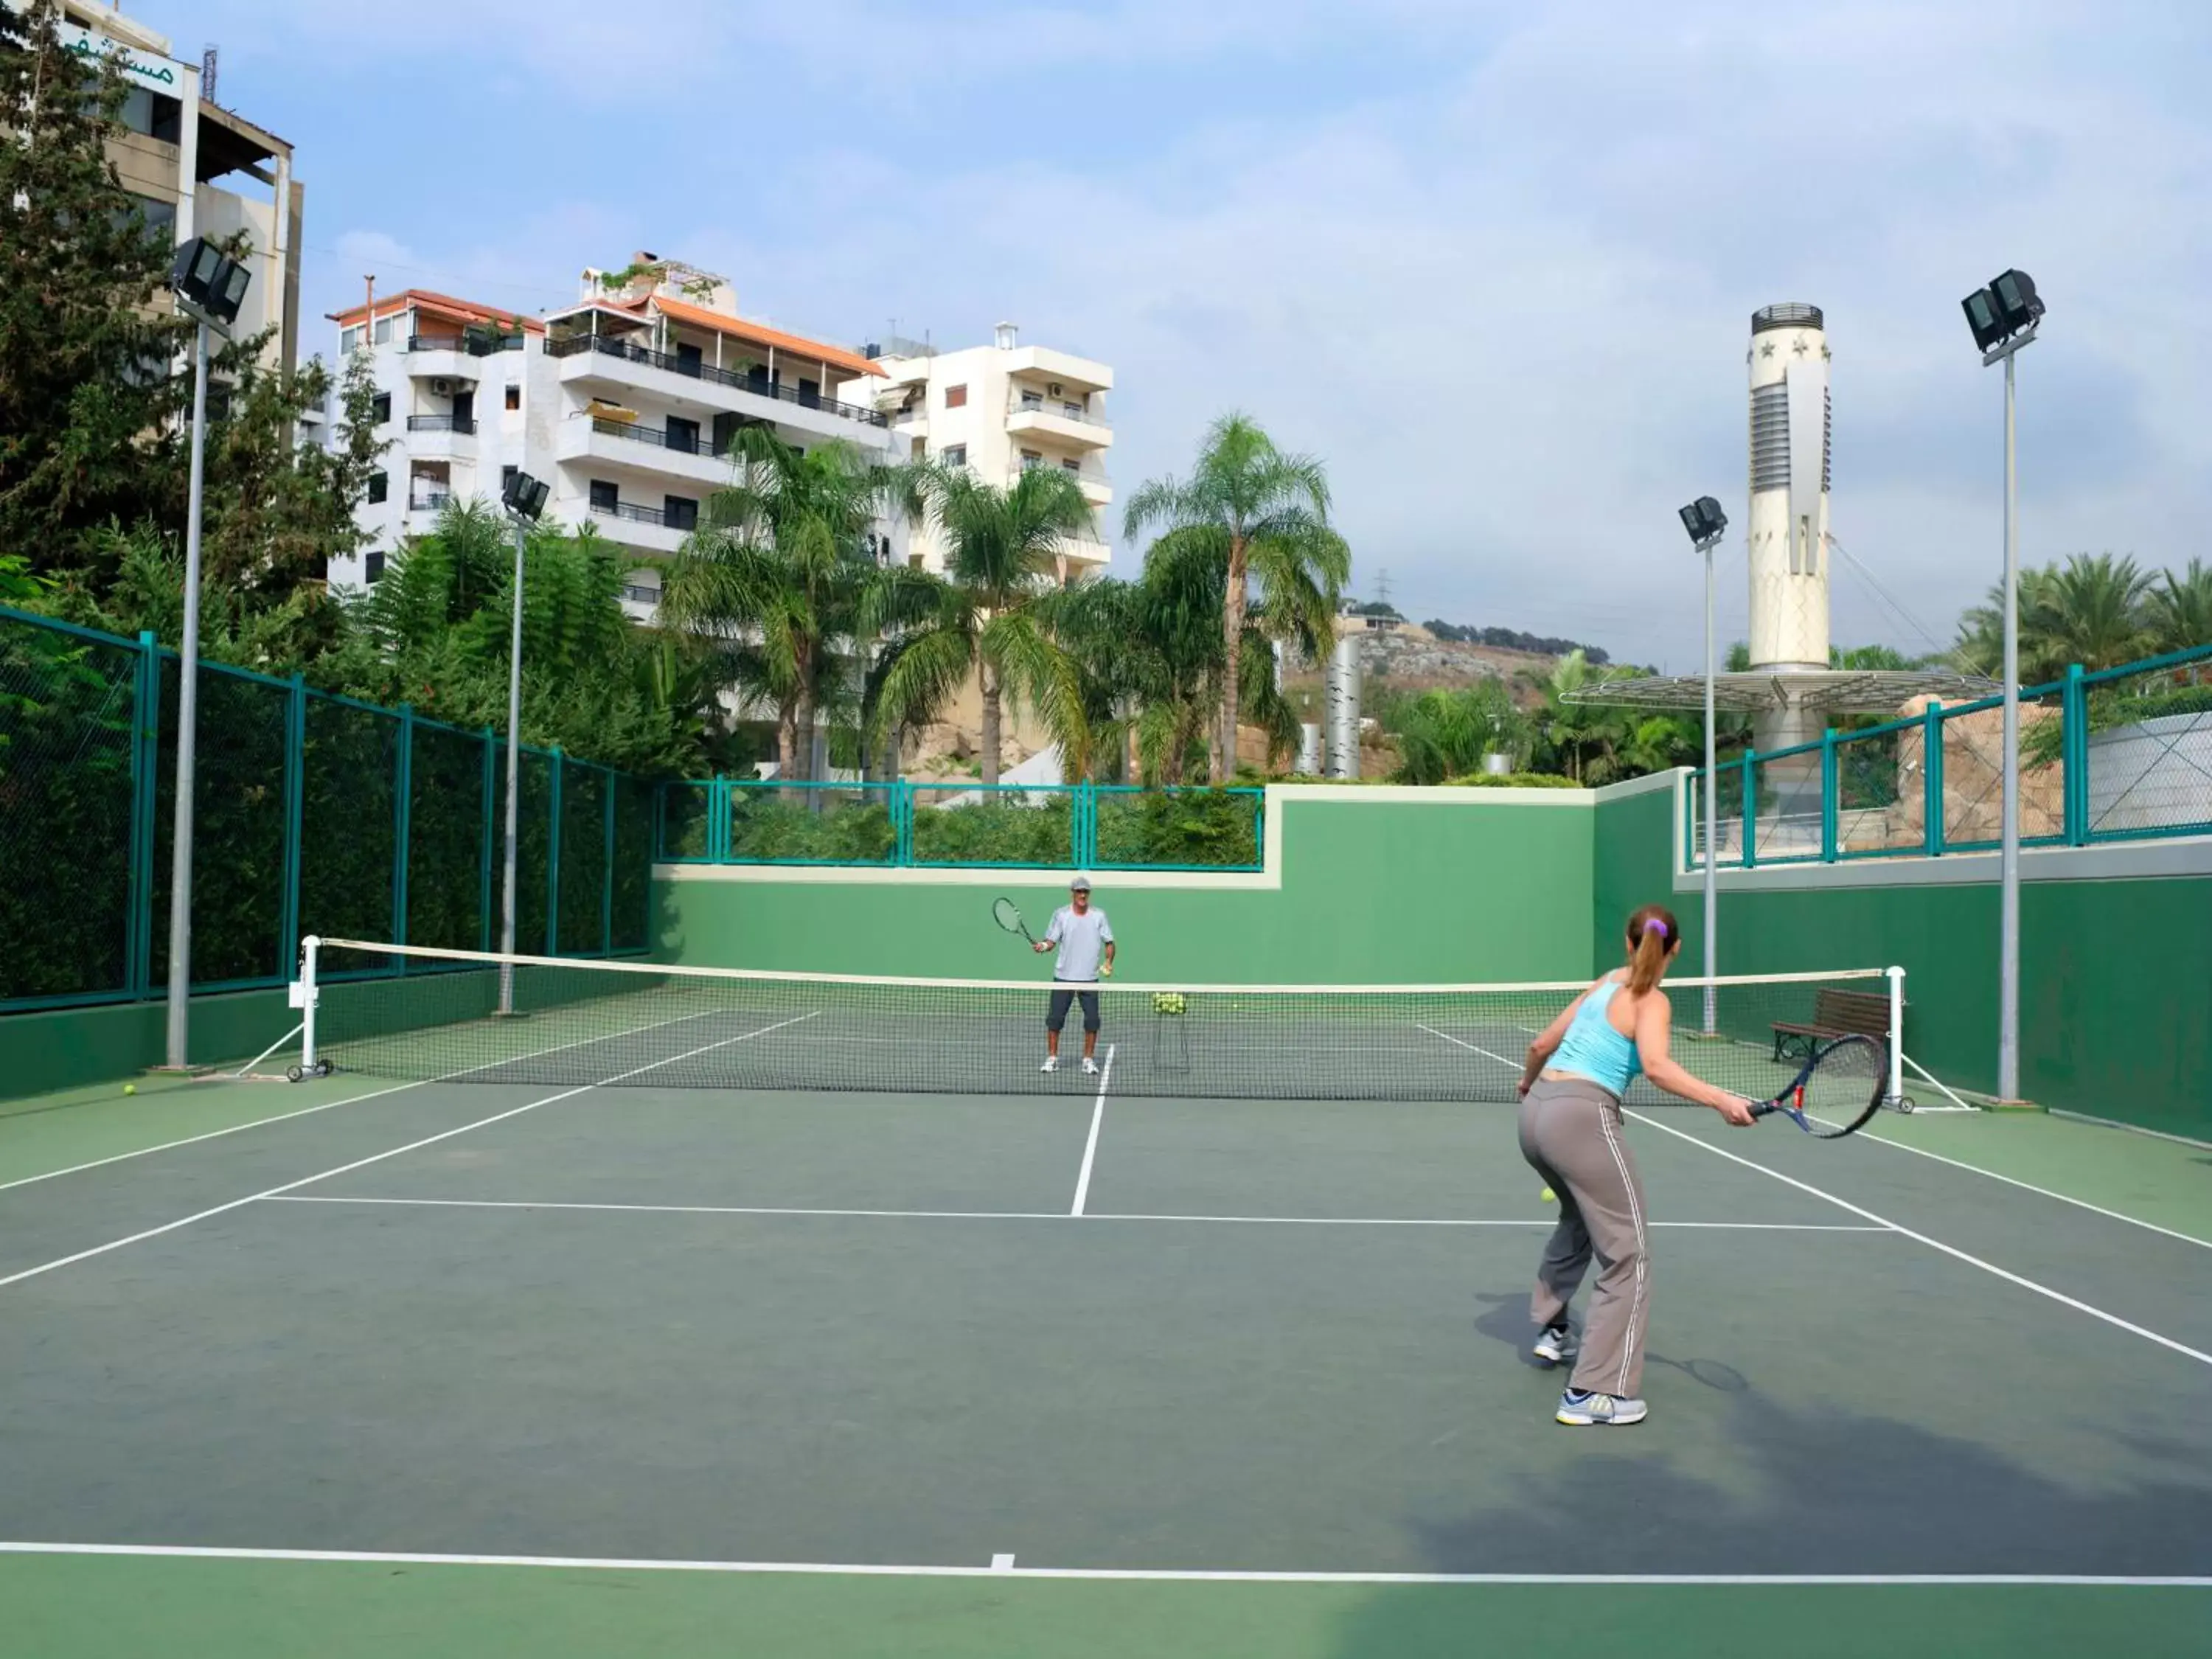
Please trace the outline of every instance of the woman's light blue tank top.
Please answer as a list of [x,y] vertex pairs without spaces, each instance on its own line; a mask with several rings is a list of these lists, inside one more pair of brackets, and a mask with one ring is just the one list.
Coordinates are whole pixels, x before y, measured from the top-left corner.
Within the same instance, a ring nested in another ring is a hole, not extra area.
[[1629,1085],[1643,1070],[1635,1041],[1616,1030],[1607,1018],[1607,1009],[1621,986],[1620,981],[1607,980],[1594,990],[1573,1019],[1547,1070],[1567,1072],[1596,1084],[1617,1097],[1624,1096]]

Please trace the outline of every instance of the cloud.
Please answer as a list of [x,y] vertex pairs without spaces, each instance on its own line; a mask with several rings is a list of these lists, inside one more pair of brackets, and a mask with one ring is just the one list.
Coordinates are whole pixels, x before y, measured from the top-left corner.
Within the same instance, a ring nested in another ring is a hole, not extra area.
[[[1584,635],[1624,656],[1686,665],[1698,653],[1699,580],[1673,509],[1710,490],[1742,520],[1747,313],[1777,299],[1822,304],[1835,356],[1836,531],[1924,627],[1941,635],[1996,573],[1999,380],[1974,360],[1958,298],[2008,263],[2035,271],[2053,312],[2020,373],[2024,556],[2118,546],[2156,564],[2185,559],[2212,505],[2212,428],[2199,418],[2185,315],[2206,299],[2212,127],[2189,66],[2212,59],[2212,9],[2029,0],[2003,13],[1849,0],[1806,11],[1708,0],[1547,7],[1126,0],[1112,4],[667,3],[642,16],[561,0],[392,1],[372,19],[268,0],[207,0],[203,15],[251,47],[226,96],[290,95],[283,64],[344,76],[345,96],[288,113],[318,227],[341,252],[310,268],[311,292],[356,293],[362,254],[509,288],[482,299],[565,298],[578,269],[648,246],[728,271],[747,310],[841,341],[899,330],[969,344],[998,320],[1115,365],[1116,483],[1181,469],[1208,421],[1235,406],[1328,463],[1364,586],[1386,567],[1399,602],[1421,613]],[[1838,638],[1917,642],[1853,580],[1838,580]],[[1723,593],[1741,627],[1741,574]]]

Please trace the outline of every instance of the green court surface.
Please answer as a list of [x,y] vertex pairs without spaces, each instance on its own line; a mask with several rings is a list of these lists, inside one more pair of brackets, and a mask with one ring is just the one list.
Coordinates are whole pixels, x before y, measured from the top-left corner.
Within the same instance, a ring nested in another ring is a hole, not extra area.
[[1780,1120],[1738,1132],[1692,1109],[1634,1109],[1628,1129],[1654,1218],[1648,1424],[1611,1432],[1554,1426],[1559,1376],[1528,1358],[1525,1291],[1551,1213],[1516,1153],[1510,1109],[1468,1104],[1121,1098],[1073,1073],[1060,1095],[981,1096],[379,1083],[193,1084],[15,1103],[0,1119],[0,1647],[43,1656],[580,1654],[1422,1656],[1633,1641],[1654,1653],[2201,1654],[2212,1621],[2212,1151],[2045,1117],[1883,1115],[1869,1137],[1816,1143]]

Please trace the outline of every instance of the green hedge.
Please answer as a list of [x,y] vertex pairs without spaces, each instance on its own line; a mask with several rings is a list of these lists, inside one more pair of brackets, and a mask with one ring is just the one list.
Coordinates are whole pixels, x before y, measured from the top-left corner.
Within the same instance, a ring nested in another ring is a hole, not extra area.
[[1020,794],[984,798],[963,805],[916,806],[913,817],[913,861],[918,864],[969,864],[1067,866],[1073,861],[1073,797],[1062,793],[1045,796],[1041,804],[1030,804],[1036,797]]
[[729,855],[733,860],[888,864],[894,861],[897,836],[888,801],[884,795],[834,791],[776,791],[732,789]]
[[1097,861],[1103,866],[1256,866],[1261,862],[1260,796],[1188,789],[1131,795],[1102,794],[1097,798]]

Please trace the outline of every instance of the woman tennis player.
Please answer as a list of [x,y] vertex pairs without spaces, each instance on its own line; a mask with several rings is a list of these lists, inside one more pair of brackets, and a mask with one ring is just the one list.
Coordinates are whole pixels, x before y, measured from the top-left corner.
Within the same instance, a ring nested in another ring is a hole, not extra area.
[[1658,986],[1682,943],[1675,915],[1659,905],[1646,905],[1631,915],[1626,929],[1629,965],[1607,974],[1576,999],[1530,1046],[1520,1087],[1519,1139],[1522,1155],[1556,1195],[1561,1214],[1540,1262],[1530,1311],[1540,1332],[1532,1352],[1547,1364],[1559,1364],[1576,1354],[1567,1309],[1595,1255],[1600,1270],[1577,1363],[1557,1411],[1557,1421],[1570,1425],[1629,1425],[1644,1419],[1648,1407],[1639,1394],[1650,1285],[1644,1203],[1637,1167],[1624,1142],[1620,1098],[1639,1073],[1668,1092],[1717,1111],[1734,1126],[1753,1123],[1749,1102],[1702,1082],[1669,1057],[1670,1003]]

